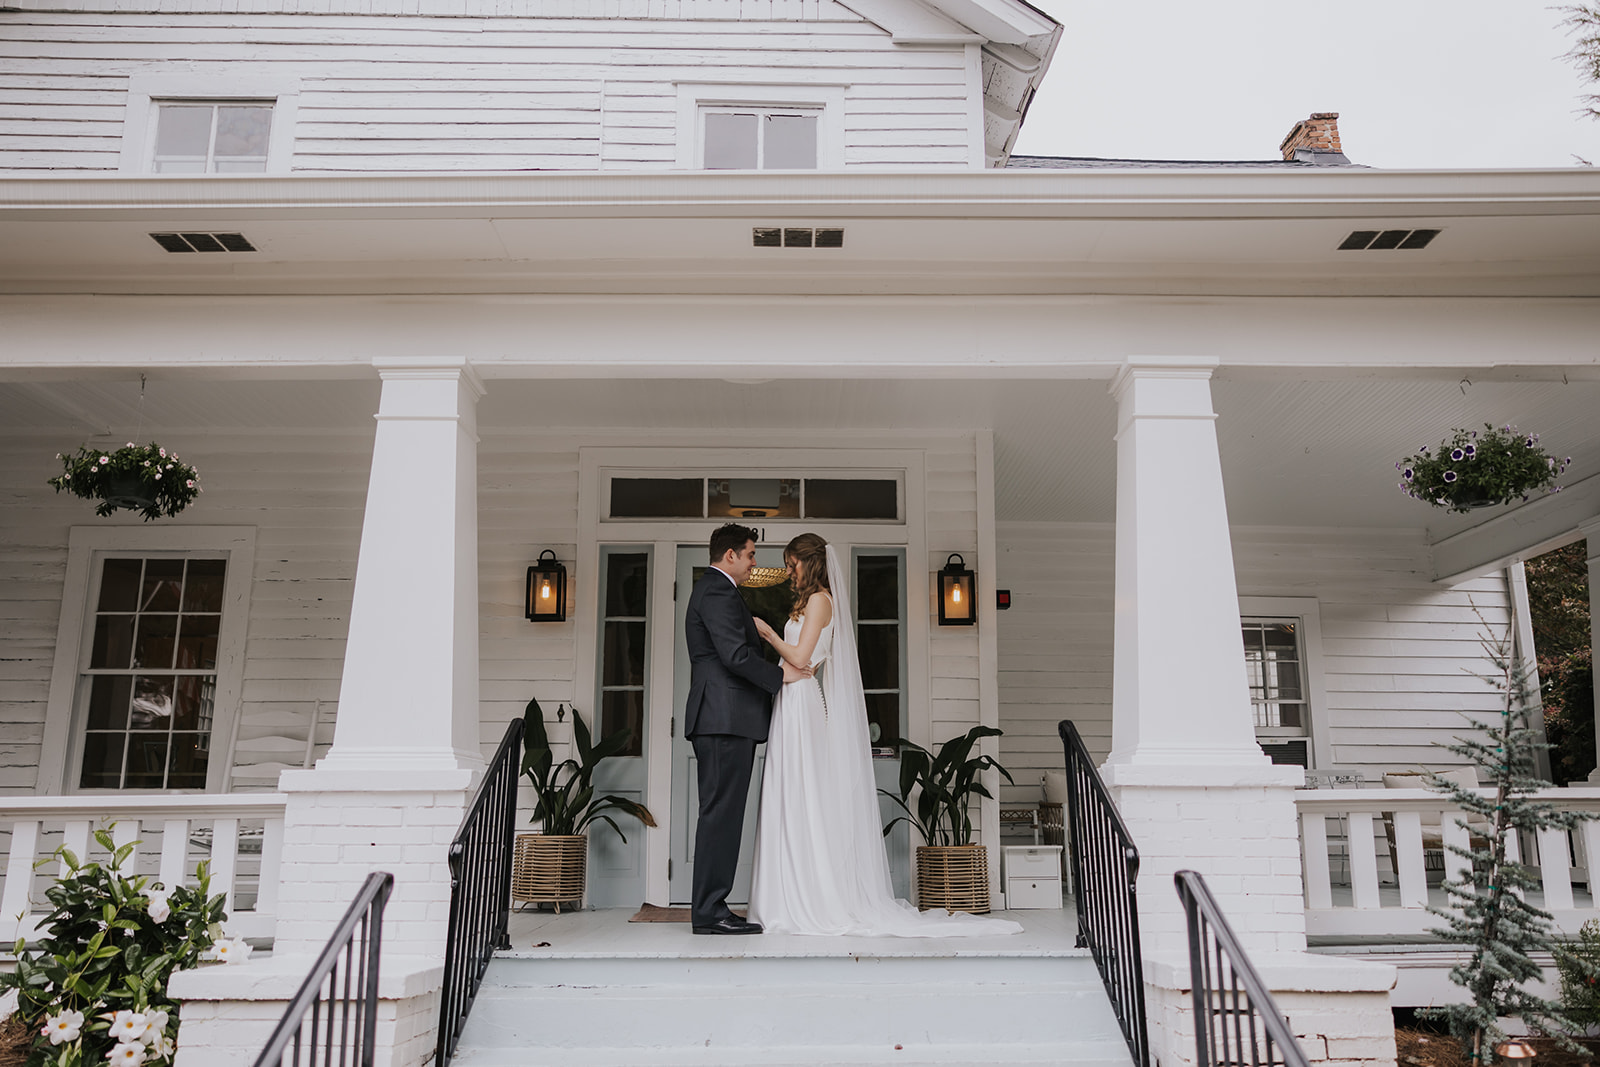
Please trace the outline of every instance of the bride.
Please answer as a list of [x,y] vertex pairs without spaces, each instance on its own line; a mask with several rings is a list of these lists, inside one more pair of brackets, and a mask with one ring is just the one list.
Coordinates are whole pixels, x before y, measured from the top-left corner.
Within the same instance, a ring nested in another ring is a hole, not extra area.
[[848,601],[848,586],[834,549],[815,533],[796,536],[783,552],[797,598],[782,637],[760,619],[755,620],[762,637],[790,664],[815,667],[815,676],[784,685],[774,703],[763,776],[749,916],[773,933],[919,937],[988,936],[1021,932],[1019,923],[939,911],[922,912],[893,896],[872,766],[865,702]]

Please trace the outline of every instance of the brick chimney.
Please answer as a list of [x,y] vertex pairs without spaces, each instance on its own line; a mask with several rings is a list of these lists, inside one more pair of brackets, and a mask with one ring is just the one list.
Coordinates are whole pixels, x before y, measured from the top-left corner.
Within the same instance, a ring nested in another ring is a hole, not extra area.
[[1335,165],[1348,164],[1349,160],[1343,155],[1337,124],[1338,113],[1312,113],[1309,119],[1298,121],[1281,143],[1282,158],[1286,161],[1296,161]]

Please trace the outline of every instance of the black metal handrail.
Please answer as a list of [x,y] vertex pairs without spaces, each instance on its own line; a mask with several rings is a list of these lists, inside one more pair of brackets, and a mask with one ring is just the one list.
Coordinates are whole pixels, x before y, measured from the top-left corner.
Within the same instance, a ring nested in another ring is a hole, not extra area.
[[1309,1063],[1267,987],[1254,968],[1200,874],[1186,869],[1175,873],[1175,883],[1187,920],[1198,1067],[1257,1067],[1309,1067]]
[[255,1067],[281,1067],[286,1064],[301,1064],[303,1052],[311,1065],[336,1063],[345,1067],[371,1067],[374,1063],[382,916],[395,881],[390,873],[376,872],[369,875],[287,1008],[255,1063]]
[[1072,881],[1076,898],[1079,947],[1089,947],[1136,1066],[1149,1067],[1149,1051],[1136,887],[1140,855],[1073,722],[1061,721],[1058,726],[1065,752],[1068,792],[1068,843]]
[[515,820],[524,727],[522,719],[511,721],[448,851],[451,878],[451,900],[435,1061],[436,1067],[444,1067],[455,1052],[460,1034],[494,952],[510,946],[508,936]]

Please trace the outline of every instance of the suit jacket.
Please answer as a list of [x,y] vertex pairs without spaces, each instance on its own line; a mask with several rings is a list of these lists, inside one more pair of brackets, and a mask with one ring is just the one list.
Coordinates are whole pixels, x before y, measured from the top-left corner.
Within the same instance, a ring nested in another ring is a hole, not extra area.
[[782,668],[761,658],[761,640],[752,616],[731,580],[715,568],[708,568],[691,593],[686,613],[685,636],[691,663],[690,688],[685,711],[685,737],[691,738],[699,734],[728,734],[763,741],[767,739],[773,696],[782,686]]

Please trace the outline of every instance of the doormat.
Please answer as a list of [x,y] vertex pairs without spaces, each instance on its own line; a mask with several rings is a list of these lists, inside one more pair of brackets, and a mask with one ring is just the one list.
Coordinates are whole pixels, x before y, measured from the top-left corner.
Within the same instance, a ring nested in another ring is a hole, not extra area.
[[[660,922],[689,923],[691,918],[691,909],[687,907],[663,907],[644,902],[636,914],[628,920],[632,923],[645,923]],[[735,910],[734,914],[742,918],[746,914]]]

